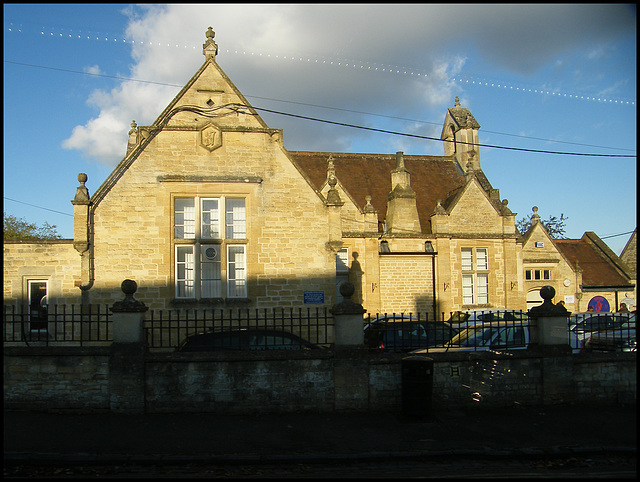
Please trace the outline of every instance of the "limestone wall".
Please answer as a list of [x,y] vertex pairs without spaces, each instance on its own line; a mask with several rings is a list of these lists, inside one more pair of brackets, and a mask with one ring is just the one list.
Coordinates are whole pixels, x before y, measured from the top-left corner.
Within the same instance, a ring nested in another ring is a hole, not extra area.
[[4,300],[5,304],[18,301],[26,304],[28,296],[28,280],[48,280],[49,304],[78,304],[80,297],[80,290],[76,287],[75,282],[80,280],[80,255],[73,247],[73,240],[53,240],[49,241],[31,242],[7,241],[3,242],[3,272]]
[[[352,410],[379,411],[401,411],[403,354],[370,354],[360,351],[338,355],[329,349],[319,352],[247,353],[176,353],[146,354],[144,360],[144,387],[130,387],[128,392],[137,391],[143,396],[142,404],[147,412],[204,412],[237,413]],[[637,386],[637,359],[634,353],[559,355],[542,356],[527,350],[507,353],[433,354],[434,371],[433,380],[412,380],[413,387],[421,390],[432,389],[432,410],[445,410],[453,408],[496,407],[555,404],[580,402],[635,403]],[[6,408],[24,410],[73,410],[79,413],[114,409],[114,392],[122,383],[110,376],[110,348],[4,348],[4,400]],[[358,383],[349,383],[345,377],[348,373]]]

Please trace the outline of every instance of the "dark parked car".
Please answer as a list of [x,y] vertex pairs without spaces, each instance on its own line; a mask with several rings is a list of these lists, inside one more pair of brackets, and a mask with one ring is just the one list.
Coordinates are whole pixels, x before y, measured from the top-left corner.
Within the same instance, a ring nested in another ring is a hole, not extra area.
[[264,329],[246,329],[230,331],[199,333],[188,337],[179,347],[177,351],[186,352],[221,351],[258,350],[289,350],[312,349],[320,349],[320,347],[309,342],[294,334],[285,331]]
[[575,314],[571,316],[569,323],[570,330],[575,333],[580,341],[585,342],[596,332],[605,332],[613,330],[620,330],[623,324],[628,323],[633,323],[635,329],[635,314],[621,313],[590,313],[586,314]]
[[365,345],[371,350],[382,352],[408,352],[416,349],[437,346],[441,346],[459,332],[446,322],[424,321],[418,320],[407,315],[385,315],[373,319],[364,329]]
[[623,323],[618,327],[601,331],[591,332],[589,336],[584,343],[585,351],[612,351],[633,352],[637,351],[635,316],[632,321]]

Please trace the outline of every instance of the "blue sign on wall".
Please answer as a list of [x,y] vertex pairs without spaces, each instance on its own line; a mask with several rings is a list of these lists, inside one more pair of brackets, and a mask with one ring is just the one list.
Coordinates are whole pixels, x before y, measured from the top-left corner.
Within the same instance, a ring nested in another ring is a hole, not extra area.
[[605,297],[599,296],[594,296],[589,302],[587,307],[592,308],[594,312],[610,312],[610,306],[608,302]]
[[304,291],[304,304],[324,304],[324,291]]

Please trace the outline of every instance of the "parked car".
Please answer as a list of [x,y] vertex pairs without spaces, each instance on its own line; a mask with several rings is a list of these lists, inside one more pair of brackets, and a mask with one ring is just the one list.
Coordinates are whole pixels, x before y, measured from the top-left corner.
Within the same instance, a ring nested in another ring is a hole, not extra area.
[[529,318],[526,312],[519,310],[495,309],[489,309],[487,310],[473,310],[457,311],[452,313],[448,322],[458,329],[462,329],[480,323],[488,323],[504,321],[520,321],[528,324]]
[[436,346],[441,346],[457,334],[458,330],[454,329],[449,323],[419,320],[408,315],[384,315],[372,319],[364,328],[365,345],[371,350],[382,352],[406,352],[420,348]]
[[[414,354],[472,351],[507,350],[519,350],[528,348],[531,341],[529,326],[520,322],[505,321],[507,322],[480,323],[467,327],[461,331],[442,347],[432,348],[413,351]],[[567,329],[567,340],[575,353],[579,353],[581,349],[581,342]]]
[[633,352],[637,351],[636,330],[635,320],[623,323],[619,327],[608,330],[593,332],[589,336],[584,343],[585,351],[610,351]]
[[285,331],[265,329],[244,329],[228,331],[199,333],[189,336],[176,350],[184,352],[223,351],[254,350],[289,350],[312,349],[320,349],[320,347],[307,341],[296,335]]
[[624,323],[632,323],[635,327],[635,314],[623,313],[579,313],[571,316],[569,320],[569,329],[574,332],[580,341],[584,342],[591,337],[593,333],[620,329]]

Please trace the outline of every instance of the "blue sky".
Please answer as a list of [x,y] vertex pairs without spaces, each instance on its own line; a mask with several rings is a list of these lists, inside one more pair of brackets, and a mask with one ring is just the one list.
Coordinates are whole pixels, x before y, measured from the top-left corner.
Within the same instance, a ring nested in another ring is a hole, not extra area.
[[[579,239],[585,231],[594,231],[619,255],[636,226],[636,6],[606,4],[530,5],[313,4],[249,5],[4,4],[4,211],[40,225],[47,220],[65,238],[73,237],[72,200],[80,171],[88,174],[88,191],[93,194],[125,154],[127,135],[132,119],[142,126],[151,124],[205,60],[201,50],[207,28],[213,26],[219,48],[218,63],[254,107],[337,122],[439,139],[446,109],[459,97],[480,123],[480,142],[492,147],[480,147],[481,167],[519,220],[537,206],[543,221],[551,215],[568,217],[566,237]],[[292,150],[443,155],[441,141],[376,132],[260,112],[270,128],[283,128],[285,147]]]

